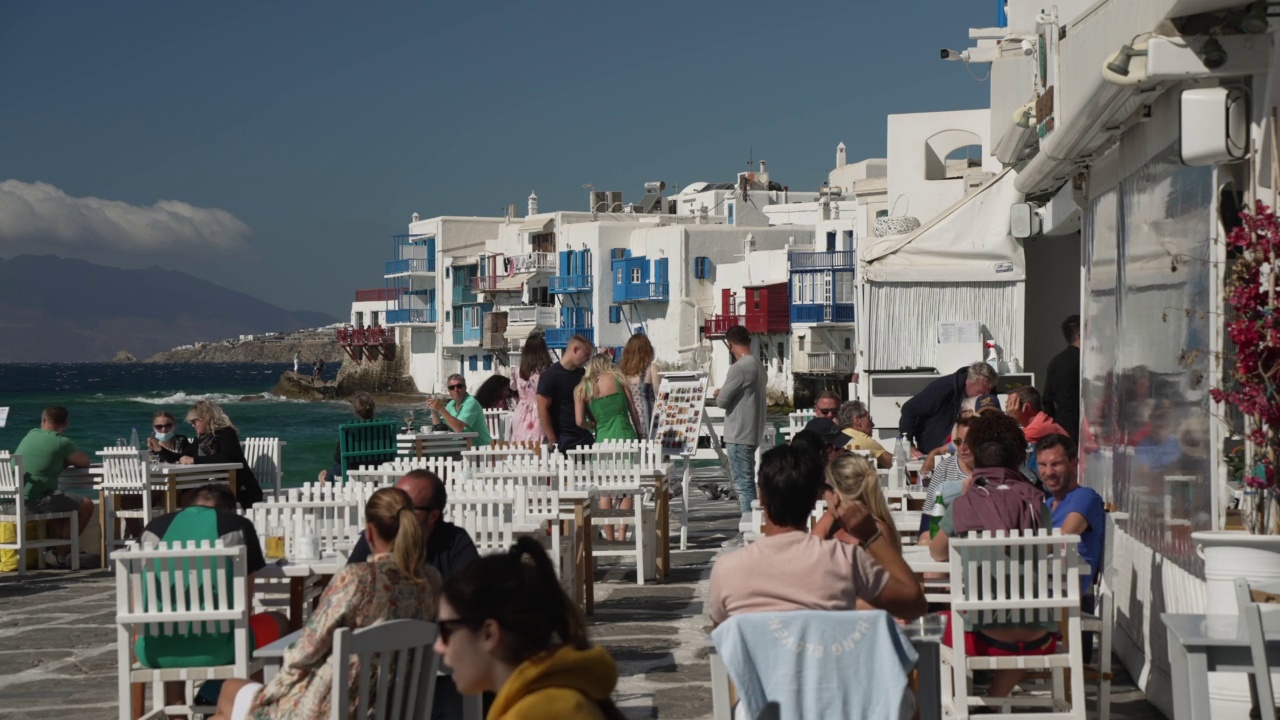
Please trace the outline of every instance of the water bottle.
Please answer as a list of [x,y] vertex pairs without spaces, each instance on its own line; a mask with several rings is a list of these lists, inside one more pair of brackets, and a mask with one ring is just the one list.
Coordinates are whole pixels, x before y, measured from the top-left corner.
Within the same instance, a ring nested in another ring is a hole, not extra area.
[[939,531],[941,522],[945,514],[945,498],[940,494],[938,494],[935,501],[931,514],[929,525],[930,538],[935,537]]
[[129,446],[138,452],[140,458],[146,449],[145,445],[140,445],[138,432],[136,427],[132,427]]
[[906,446],[905,435],[900,433],[895,441],[893,474],[895,481],[895,487],[901,488],[906,486],[907,471],[906,468],[909,456]]

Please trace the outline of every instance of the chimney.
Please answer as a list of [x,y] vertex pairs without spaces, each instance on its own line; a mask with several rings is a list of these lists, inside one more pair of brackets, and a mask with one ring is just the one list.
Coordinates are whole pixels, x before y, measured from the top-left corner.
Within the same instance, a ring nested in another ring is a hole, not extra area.
[[507,205],[505,215],[505,217],[508,221],[516,219],[517,215],[516,204],[512,203]]
[[847,164],[847,156],[845,144],[842,142],[837,145],[836,160],[835,168],[844,168]]
[[531,191],[531,194],[528,199],[527,215],[530,216],[534,215],[538,213],[538,199],[535,192]]

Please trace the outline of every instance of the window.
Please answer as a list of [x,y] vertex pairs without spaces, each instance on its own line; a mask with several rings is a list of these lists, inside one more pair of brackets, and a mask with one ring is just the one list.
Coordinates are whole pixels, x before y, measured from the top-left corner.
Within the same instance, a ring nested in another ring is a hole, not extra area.
[[731,225],[735,224],[735,202],[728,202],[726,205],[727,224]]
[[623,274],[623,268],[620,267],[615,270],[615,284],[622,285],[623,281],[624,272]]
[[371,325],[379,325],[379,315],[378,311],[371,311],[370,315],[371,317]]
[[615,324],[620,323],[622,319],[621,307],[616,305],[611,305],[609,308],[609,322]]
[[529,295],[529,303],[536,305],[550,305],[550,299],[549,288],[545,286],[528,287]]
[[851,337],[844,337],[844,351],[852,351],[851,342]]
[[760,310],[761,290],[757,289],[752,289],[752,297],[754,305],[754,310]]
[[759,359],[761,363],[765,363],[767,360],[767,351],[768,347],[766,342],[759,342]]
[[478,368],[477,355],[470,355],[468,359],[469,361],[469,369],[472,371],[476,371]]
[[777,355],[780,361],[785,359],[785,343],[781,341],[777,343]]
[[447,310],[445,312],[445,322],[450,322],[451,320],[451,311]]
[[626,253],[625,249],[621,248],[615,248],[610,251],[610,259],[615,260],[624,258]]
[[836,241],[837,233],[834,231],[829,231],[826,235],[826,249],[829,253],[835,251],[836,247]]
[[805,337],[806,336],[802,335],[797,336],[798,346],[798,351],[803,352],[805,351]]
[[695,279],[709,279],[711,275],[711,262],[709,257],[701,256],[695,258],[695,262],[694,269]]
[[363,319],[363,312],[354,312],[354,321],[353,323],[356,328],[364,328]]
[[493,362],[493,356],[489,354],[484,354],[482,361],[484,370],[488,371],[492,370]]
[[633,284],[637,284],[642,282],[642,272],[641,268],[637,267],[633,267],[631,270],[631,278],[630,282]]
[[844,272],[836,273],[835,284],[835,303],[850,304],[855,303],[854,292],[853,273]]
[[889,209],[882,209],[875,212],[875,218],[879,219],[880,218],[884,218],[889,216]]

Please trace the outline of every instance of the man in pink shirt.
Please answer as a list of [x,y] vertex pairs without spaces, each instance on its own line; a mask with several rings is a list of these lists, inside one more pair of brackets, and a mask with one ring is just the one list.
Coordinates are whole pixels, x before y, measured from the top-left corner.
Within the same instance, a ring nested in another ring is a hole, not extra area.
[[1041,393],[1035,387],[1025,386],[1014,390],[1008,394],[1006,413],[1016,419],[1022,427],[1027,442],[1034,443],[1044,437],[1054,434],[1067,435],[1067,432],[1043,411]]

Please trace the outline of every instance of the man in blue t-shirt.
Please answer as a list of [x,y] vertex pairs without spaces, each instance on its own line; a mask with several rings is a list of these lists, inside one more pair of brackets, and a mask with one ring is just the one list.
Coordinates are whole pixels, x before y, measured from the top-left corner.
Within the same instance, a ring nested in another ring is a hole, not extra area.
[[1106,518],[1103,500],[1094,489],[1078,485],[1078,460],[1076,443],[1067,435],[1051,434],[1040,439],[1036,445],[1037,464],[1040,476],[1045,488],[1051,495],[1045,501],[1051,512],[1053,527],[1061,529],[1064,534],[1080,535],[1079,554],[1089,566],[1089,574],[1081,573],[1082,590],[1087,594],[1102,566]]

